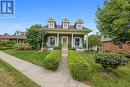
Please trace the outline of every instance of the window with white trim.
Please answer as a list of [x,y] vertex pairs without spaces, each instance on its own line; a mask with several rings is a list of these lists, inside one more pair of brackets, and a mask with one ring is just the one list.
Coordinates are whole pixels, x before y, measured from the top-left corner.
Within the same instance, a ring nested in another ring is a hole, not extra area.
[[77,24],[77,29],[82,29],[82,24]]
[[48,28],[54,28],[54,24],[55,23],[51,22],[48,24]]
[[53,36],[51,37],[50,38],[50,45],[53,46],[55,45],[55,37]]
[[68,29],[68,23],[63,23],[63,27],[64,29]]

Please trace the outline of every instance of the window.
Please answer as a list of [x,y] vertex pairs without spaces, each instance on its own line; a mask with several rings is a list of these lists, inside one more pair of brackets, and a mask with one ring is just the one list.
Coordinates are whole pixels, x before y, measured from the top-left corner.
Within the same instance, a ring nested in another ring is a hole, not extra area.
[[63,23],[63,28],[66,29],[68,28],[68,23]]
[[77,24],[77,29],[82,29],[82,24]]
[[80,38],[75,38],[75,46],[78,47],[80,46]]
[[121,42],[118,46],[119,49],[123,49],[123,44]]
[[55,37],[50,37],[50,45],[53,46],[55,45]]
[[50,28],[54,28],[54,23],[52,22],[50,22],[48,27]]

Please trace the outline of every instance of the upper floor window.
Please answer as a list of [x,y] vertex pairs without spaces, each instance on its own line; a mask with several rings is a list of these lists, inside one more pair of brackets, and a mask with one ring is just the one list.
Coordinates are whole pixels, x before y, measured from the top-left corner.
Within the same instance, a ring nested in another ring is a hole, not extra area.
[[77,24],[76,28],[77,26],[77,29],[82,29],[82,24]]
[[54,24],[55,23],[51,22],[48,24],[48,28],[54,28]]
[[64,29],[68,29],[68,23],[63,23],[63,27]]

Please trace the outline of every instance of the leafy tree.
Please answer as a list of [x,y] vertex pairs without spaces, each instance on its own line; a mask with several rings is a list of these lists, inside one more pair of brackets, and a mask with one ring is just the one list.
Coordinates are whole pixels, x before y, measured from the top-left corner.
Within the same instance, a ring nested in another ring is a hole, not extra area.
[[32,25],[29,29],[27,29],[26,37],[27,35],[27,41],[32,47],[32,49],[37,49],[37,48],[42,46],[42,42],[44,46],[46,42],[46,35],[42,29],[41,30],[42,26],[38,24],[34,24],[36,25]]
[[100,36],[98,35],[90,35],[88,38],[88,44],[89,48],[91,48],[92,51],[92,48],[96,46],[99,47],[101,44]]
[[105,0],[104,3],[104,7],[102,8],[99,7],[96,13],[97,18],[96,22],[97,20],[97,27],[102,34],[108,35],[112,38],[114,39],[112,40],[116,43],[120,43],[121,42],[125,43],[126,41],[130,40],[130,0]]

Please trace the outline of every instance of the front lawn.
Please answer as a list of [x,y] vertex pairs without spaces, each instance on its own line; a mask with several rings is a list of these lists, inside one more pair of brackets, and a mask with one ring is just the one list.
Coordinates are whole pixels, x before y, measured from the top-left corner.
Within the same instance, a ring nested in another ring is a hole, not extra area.
[[85,52],[81,52],[83,53],[80,53],[83,58],[88,62],[92,69],[91,75],[90,76],[87,81],[83,82],[87,84],[88,84],[88,83],[94,87],[130,87],[130,61],[127,66],[125,66],[121,67],[116,70],[113,70],[112,73],[107,74],[100,65],[95,63],[95,59],[93,58],[93,54]]
[[0,87],[39,87],[37,84],[33,82],[18,71],[13,68],[8,64],[1,60],[0,61]]
[[7,50],[3,50],[3,52],[7,53],[14,56],[24,60],[28,61],[37,65],[44,66],[43,61],[45,57],[46,57],[49,52],[40,52],[33,50],[29,51],[31,50],[27,51],[22,51],[14,49],[11,49]]

